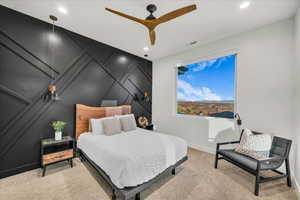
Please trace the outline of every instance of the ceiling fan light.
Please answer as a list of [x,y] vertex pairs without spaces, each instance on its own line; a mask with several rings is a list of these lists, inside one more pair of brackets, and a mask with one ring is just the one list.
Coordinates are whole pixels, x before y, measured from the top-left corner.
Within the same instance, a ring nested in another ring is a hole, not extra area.
[[191,44],[189,45],[194,45],[199,41],[193,41],[189,43]]
[[240,6],[241,9],[244,9],[250,6],[251,2],[250,4],[250,1],[245,1],[241,3]]
[[66,15],[68,12],[66,8],[62,7],[58,7],[58,11],[61,12],[61,13]]

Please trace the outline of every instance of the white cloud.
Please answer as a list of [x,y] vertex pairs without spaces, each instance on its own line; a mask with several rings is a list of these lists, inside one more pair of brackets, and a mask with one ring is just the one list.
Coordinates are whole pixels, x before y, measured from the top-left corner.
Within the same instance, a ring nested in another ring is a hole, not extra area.
[[205,68],[215,66],[216,68],[220,67],[220,66],[223,62],[227,60],[227,57],[221,57],[223,58],[219,58],[208,61],[205,61],[197,63],[191,64],[191,66],[194,65],[193,71],[195,72],[204,70]]
[[185,81],[181,80],[178,80],[178,87],[179,91],[178,94],[178,98],[179,100],[192,101],[211,100],[217,100],[217,101],[221,100],[221,97],[211,91],[212,90],[206,87],[196,88],[195,88],[189,83]]

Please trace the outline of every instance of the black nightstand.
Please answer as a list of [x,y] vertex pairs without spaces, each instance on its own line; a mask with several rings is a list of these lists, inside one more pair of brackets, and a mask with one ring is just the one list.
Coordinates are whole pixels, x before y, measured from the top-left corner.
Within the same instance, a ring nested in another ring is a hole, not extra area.
[[143,128],[144,129],[153,131],[154,129],[154,125],[152,124],[150,125],[148,125],[144,127],[139,126],[139,128]]
[[74,158],[75,154],[75,141],[72,137],[68,136],[66,136],[61,139],[63,140],[55,140],[54,138],[44,139],[41,140],[41,167],[43,168],[43,172],[42,176],[45,176],[46,168],[49,165],[57,163],[63,161],[68,161],[71,167],[73,167],[73,163],[72,159]]

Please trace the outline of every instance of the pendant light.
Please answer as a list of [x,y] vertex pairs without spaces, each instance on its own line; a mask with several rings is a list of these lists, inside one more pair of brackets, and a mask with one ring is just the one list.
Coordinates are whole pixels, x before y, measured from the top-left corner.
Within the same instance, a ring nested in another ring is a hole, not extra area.
[[[57,92],[57,88],[54,82],[55,78],[54,72],[55,71],[51,70],[51,81],[49,86],[48,87],[48,99],[52,101],[56,101],[60,100],[60,99]],[[54,40],[50,40],[50,43],[52,42],[53,44],[50,44],[50,52],[51,55],[50,60],[50,65],[53,66],[54,64],[54,48],[55,44],[54,44]],[[55,22],[59,19],[51,14],[49,17],[52,22],[52,33],[51,38],[54,38],[55,36]]]

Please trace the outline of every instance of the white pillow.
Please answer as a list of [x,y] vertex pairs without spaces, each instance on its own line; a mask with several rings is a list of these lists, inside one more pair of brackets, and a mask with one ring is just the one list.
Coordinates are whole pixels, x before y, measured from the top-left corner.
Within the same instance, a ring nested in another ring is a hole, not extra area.
[[264,159],[268,158],[272,143],[272,139],[270,135],[266,134],[253,134],[251,130],[247,129],[245,129],[242,136],[241,140],[239,144],[234,151],[247,155],[256,159]]
[[121,133],[122,130],[120,120],[117,118],[113,118],[111,119],[105,119],[101,121],[101,122],[103,126],[104,134],[108,136],[116,135],[117,134]]
[[121,124],[122,128],[123,131],[126,132],[136,130],[136,127],[137,129],[135,118],[133,116],[130,116],[126,117],[120,117],[119,120]]
[[[132,123],[134,124],[131,124],[135,127],[137,127],[137,125],[135,119],[134,114],[128,114],[126,115],[115,115],[115,117],[119,119],[122,118],[127,117],[125,118],[130,117],[132,119]],[[123,131],[127,132],[123,129],[123,128],[122,127]],[[122,125],[122,122],[121,123]]]
[[103,118],[99,118],[99,119],[92,118],[88,121],[90,121],[90,126],[92,134],[104,134],[104,131],[102,121],[108,119],[112,119],[115,117],[107,117]]

